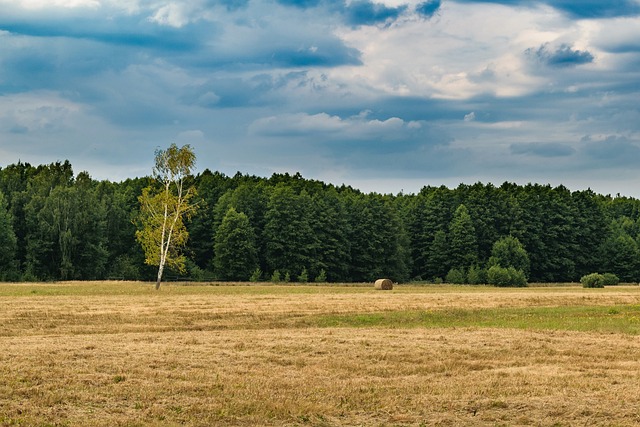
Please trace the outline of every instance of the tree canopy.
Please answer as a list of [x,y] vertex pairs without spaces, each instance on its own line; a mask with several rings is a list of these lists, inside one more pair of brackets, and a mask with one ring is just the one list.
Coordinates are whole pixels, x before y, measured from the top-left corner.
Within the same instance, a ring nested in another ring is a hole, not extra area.
[[[159,214],[154,221],[164,221],[164,203],[179,198],[199,208],[196,217],[181,208],[166,218],[175,222],[173,242],[183,245],[183,251],[168,252],[167,277],[185,276],[235,280],[253,277],[271,278],[275,271],[294,280],[367,281],[386,276],[396,281],[444,279],[452,268],[468,271],[474,282],[482,279],[481,269],[496,266],[526,271],[530,282],[578,281],[583,275],[594,272],[613,273],[626,282],[640,282],[640,201],[634,198],[596,194],[591,191],[570,191],[564,186],[503,184],[499,186],[479,183],[452,188],[426,186],[418,194],[366,194],[347,186],[335,186],[289,174],[275,174],[268,178],[239,174],[229,176],[208,170],[193,174],[194,156],[186,156],[186,163],[174,162],[170,152],[162,152],[151,176],[115,182],[93,180],[86,171],[75,175],[69,161],[36,166],[21,162],[0,169],[0,280],[124,279],[157,280],[159,257],[148,266],[149,255],[136,241],[136,229],[140,232],[151,219],[151,213],[140,208],[141,201]],[[159,238],[149,236],[149,247],[160,248]]]

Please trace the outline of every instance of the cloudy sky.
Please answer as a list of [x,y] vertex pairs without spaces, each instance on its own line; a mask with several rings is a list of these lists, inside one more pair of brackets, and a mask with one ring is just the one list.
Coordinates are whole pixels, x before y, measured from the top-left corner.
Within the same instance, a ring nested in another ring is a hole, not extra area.
[[174,143],[193,145],[198,159],[198,168],[269,176],[274,172],[298,172],[307,177],[379,192],[416,192],[425,185],[512,181],[563,184],[574,190],[590,187],[598,192],[640,197],[640,0],[175,0],[0,0],[0,167],[20,161],[38,164],[70,159],[76,172],[87,170],[94,178],[115,180],[150,174],[154,149]]

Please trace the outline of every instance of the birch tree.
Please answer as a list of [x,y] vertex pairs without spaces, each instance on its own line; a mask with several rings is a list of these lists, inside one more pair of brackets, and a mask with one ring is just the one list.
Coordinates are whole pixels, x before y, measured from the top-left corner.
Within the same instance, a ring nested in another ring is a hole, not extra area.
[[156,290],[160,288],[162,278],[165,267],[169,267],[182,273],[185,271],[185,257],[181,253],[180,249],[184,247],[188,238],[188,234],[184,221],[189,218],[195,213],[196,205],[191,203],[195,190],[186,183],[195,164],[195,154],[188,144],[179,149],[174,143],[166,150],[158,149],[155,154],[155,166],[153,170],[153,176],[155,183],[144,189],[139,199],[140,205],[140,221],[142,228],[136,232],[136,237],[145,252],[145,262],[149,265],[158,266]]

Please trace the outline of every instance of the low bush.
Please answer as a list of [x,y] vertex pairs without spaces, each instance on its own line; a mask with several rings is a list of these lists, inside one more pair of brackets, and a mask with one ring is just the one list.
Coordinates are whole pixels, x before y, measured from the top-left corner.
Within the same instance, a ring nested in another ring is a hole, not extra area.
[[465,274],[464,271],[460,270],[461,269],[452,268],[448,273],[445,279],[447,283],[454,284],[465,284],[467,279]]
[[487,283],[499,287],[527,287],[527,280],[524,271],[515,269],[514,267],[504,268],[494,264],[487,272]]
[[315,281],[317,283],[324,283],[327,281],[327,277],[326,272],[324,269],[321,269],[318,275],[316,276]]
[[260,268],[256,268],[251,275],[249,280],[252,282],[260,282],[262,279],[263,272],[262,271]]
[[584,288],[603,288],[605,284],[605,279],[604,275],[597,273],[592,273],[581,277],[580,281]]
[[620,280],[618,276],[612,273],[604,273],[603,276],[603,280],[604,278],[603,284],[606,286],[614,286],[619,284]]
[[301,273],[298,277],[298,282],[303,283],[307,283],[309,279],[308,274],[308,272],[306,268],[303,268]]
[[276,270],[272,273],[270,281],[273,283],[277,283],[281,282],[281,275],[279,270]]
[[480,267],[476,266],[471,266],[467,274],[467,280],[468,284],[476,285],[483,284],[487,283],[487,274],[486,270]]

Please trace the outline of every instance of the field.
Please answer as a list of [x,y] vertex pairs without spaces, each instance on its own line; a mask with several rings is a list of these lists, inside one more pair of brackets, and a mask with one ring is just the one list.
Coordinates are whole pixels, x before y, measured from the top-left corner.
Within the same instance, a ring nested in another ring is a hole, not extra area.
[[172,426],[177,425],[200,426],[503,426],[640,426],[640,286],[585,289],[576,286],[499,289],[487,287],[398,286],[391,292],[360,286],[208,286],[164,285],[157,293],[151,284],[103,282],[96,283],[0,284],[0,426]]

